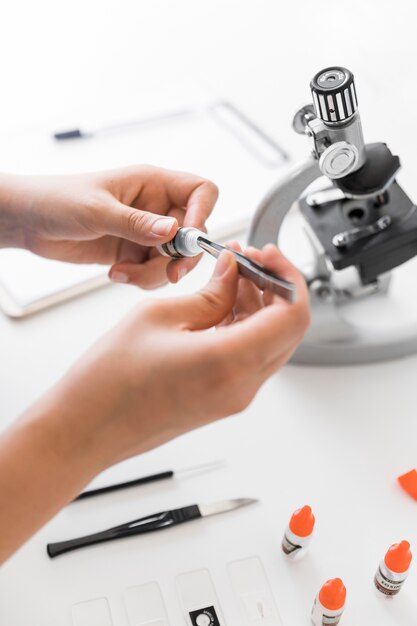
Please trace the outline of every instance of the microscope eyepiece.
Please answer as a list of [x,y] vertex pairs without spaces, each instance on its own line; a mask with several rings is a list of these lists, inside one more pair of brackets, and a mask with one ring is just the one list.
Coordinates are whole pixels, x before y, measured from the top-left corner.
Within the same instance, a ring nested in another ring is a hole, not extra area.
[[326,123],[330,124],[344,122],[353,116],[358,107],[354,82],[354,76],[350,71],[343,67],[335,66],[326,68],[315,75],[310,84],[316,115]]

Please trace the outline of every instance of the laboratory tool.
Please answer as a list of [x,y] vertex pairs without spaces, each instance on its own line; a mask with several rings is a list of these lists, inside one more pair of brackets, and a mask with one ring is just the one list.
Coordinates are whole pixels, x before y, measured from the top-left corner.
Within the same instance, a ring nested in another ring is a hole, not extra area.
[[[293,206],[292,219],[296,218],[297,234],[303,237],[310,258],[299,264],[309,287],[313,323],[293,357],[293,362],[325,365],[368,362],[403,356],[417,351],[417,320],[412,319],[405,331],[401,308],[395,304],[388,323],[375,324],[378,313],[386,310],[391,299],[394,269],[417,255],[417,213],[415,205],[396,180],[400,165],[399,156],[393,155],[385,142],[365,144],[363,135],[353,73],[344,67],[332,66],[319,71],[311,81],[312,102],[302,107],[295,115],[293,125],[295,132],[306,136],[310,142],[311,152],[307,159],[296,167],[269,192],[259,206],[251,224],[248,244],[260,248],[270,242],[277,243],[286,216]],[[380,100],[376,114],[383,113],[384,101]],[[409,306],[403,307],[405,317]]]
[[76,603],[71,607],[72,621],[72,626],[112,626],[114,625],[107,597],[101,597]]
[[123,594],[128,621],[129,626],[169,626],[168,612],[163,597],[161,590],[157,582],[153,581],[147,583],[133,586],[126,589]]
[[176,579],[176,585],[179,597],[183,610],[187,626],[226,626],[216,590],[209,570],[205,569],[201,569],[179,574]]
[[252,557],[242,559],[229,563],[228,570],[234,592],[240,606],[241,612],[239,626],[253,626],[257,625],[268,626],[283,626],[267,576],[264,566],[261,560],[258,556],[250,556]]
[[267,290],[280,296],[290,302],[294,302],[296,298],[296,288],[294,284],[277,275],[258,263],[250,259],[243,254],[220,244],[214,242],[207,238],[207,235],[203,232],[191,227],[183,227],[178,230],[174,238],[170,241],[157,247],[162,253],[173,258],[180,258],[197,256],[203,251],[207,252],[216,258],[225,250],[232,252],[236,260],[239,274],[243,277],[249,279],[258,287],[262,290]]
[[190,475],[197,473],[219,469],[226,466],[226,461],[222,460],[218,460],[202,464],[195,466],[178,470],[168,470],[154,474],[141,477],[135,479],[98,488],[86,490],[79,494],[73,501],[73,502],[112,492],[128,488],[173,478]]
[[85,536],[69,540],[47,544],[47,553],[52,558],[67,552],[99,543],[165,529],[194,520],[232,511],[259,501],[251,498],[236,498],[208,504],[196,504],[180,508],[157,513],[95,533]]

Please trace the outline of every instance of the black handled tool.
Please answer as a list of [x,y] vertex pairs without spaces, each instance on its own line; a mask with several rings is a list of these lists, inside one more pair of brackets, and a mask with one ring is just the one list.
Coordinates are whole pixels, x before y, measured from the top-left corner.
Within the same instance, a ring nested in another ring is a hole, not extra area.
[[218,502],[207,505],[192,505],[181,508],[154,514],[99,532],[70,540],[52,543],[47,544],[47,552],[50,558],[53,558],[67,552],[100,543],[117,539],[164,529],[193,520],[234,510],[247,505],[252,504],[257,502],[257,500],[248,498],[237,498]]
[[217,460],[211,462],[179,470],[169,470],[141,477],[135,479],[98,488],[86,490],[79,494],[73,501],[77,501],[116,491],[128,488],[182,476],[182,475],[196,473],[218,469],[225,466],[226,462],[223,460]]

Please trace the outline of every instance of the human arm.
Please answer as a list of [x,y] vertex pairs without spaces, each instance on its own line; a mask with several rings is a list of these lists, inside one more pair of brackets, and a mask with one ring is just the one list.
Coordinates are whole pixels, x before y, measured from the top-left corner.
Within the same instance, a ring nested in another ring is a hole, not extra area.
[[160,255],[155,246],[170,240],[180,225],[193,226],[202,230],[219,194],[214,184],[200,177],[190,174],[157,168],[146,165],[101,172],[60,176],[23,176],[8,174],[0,174],[0,247],[15,247],[24,248],[45,257],[76,263],[99,263],[111,265],[110,276],[113,280],[130,283],[146,288],[156,288],[169,280],[175,282],[195,265],[198,259],[185,259],[176,264]]
[[[187,431],[242,410],[249,404],[264,381],[288,360],[304,333],[309,321],[307,288],[302,277],[270,244],[262,252],[250,250],[249,255],[297,285],[299,297],[294,305],[268,293],[262,294],[246,279],[239,279],[233,255],[224,252],[217,263],[215,274],[207,287],[195,295],[175,299],[150,302],[134,310],[125,320],[96,343],[71,369],[58,384],[25,413],[22,418],[0,437],[0,561],[4,561],[56,512],[77,495],[96,474],[115,463],[155,447]],[[217,332],[205,331],[216,326]]]

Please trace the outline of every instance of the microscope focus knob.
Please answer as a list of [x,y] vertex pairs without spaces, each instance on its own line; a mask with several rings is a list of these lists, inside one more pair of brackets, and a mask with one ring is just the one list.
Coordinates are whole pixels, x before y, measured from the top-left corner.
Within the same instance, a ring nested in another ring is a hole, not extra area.
[[315,75],[310,84],[313,98],[316,115],[326,124],[332,124],[343,123],[353,116],[358,107],[354,82],[354,76],[350,71],[342,67],[334,66],[322,70]]
[[359,157],[358,149],[352,144],[343,141],[332,144],[321,155],[319,161],[319,166],[322,173],[331,179],[336,179],[345,177],[355,169],[357,165]]

